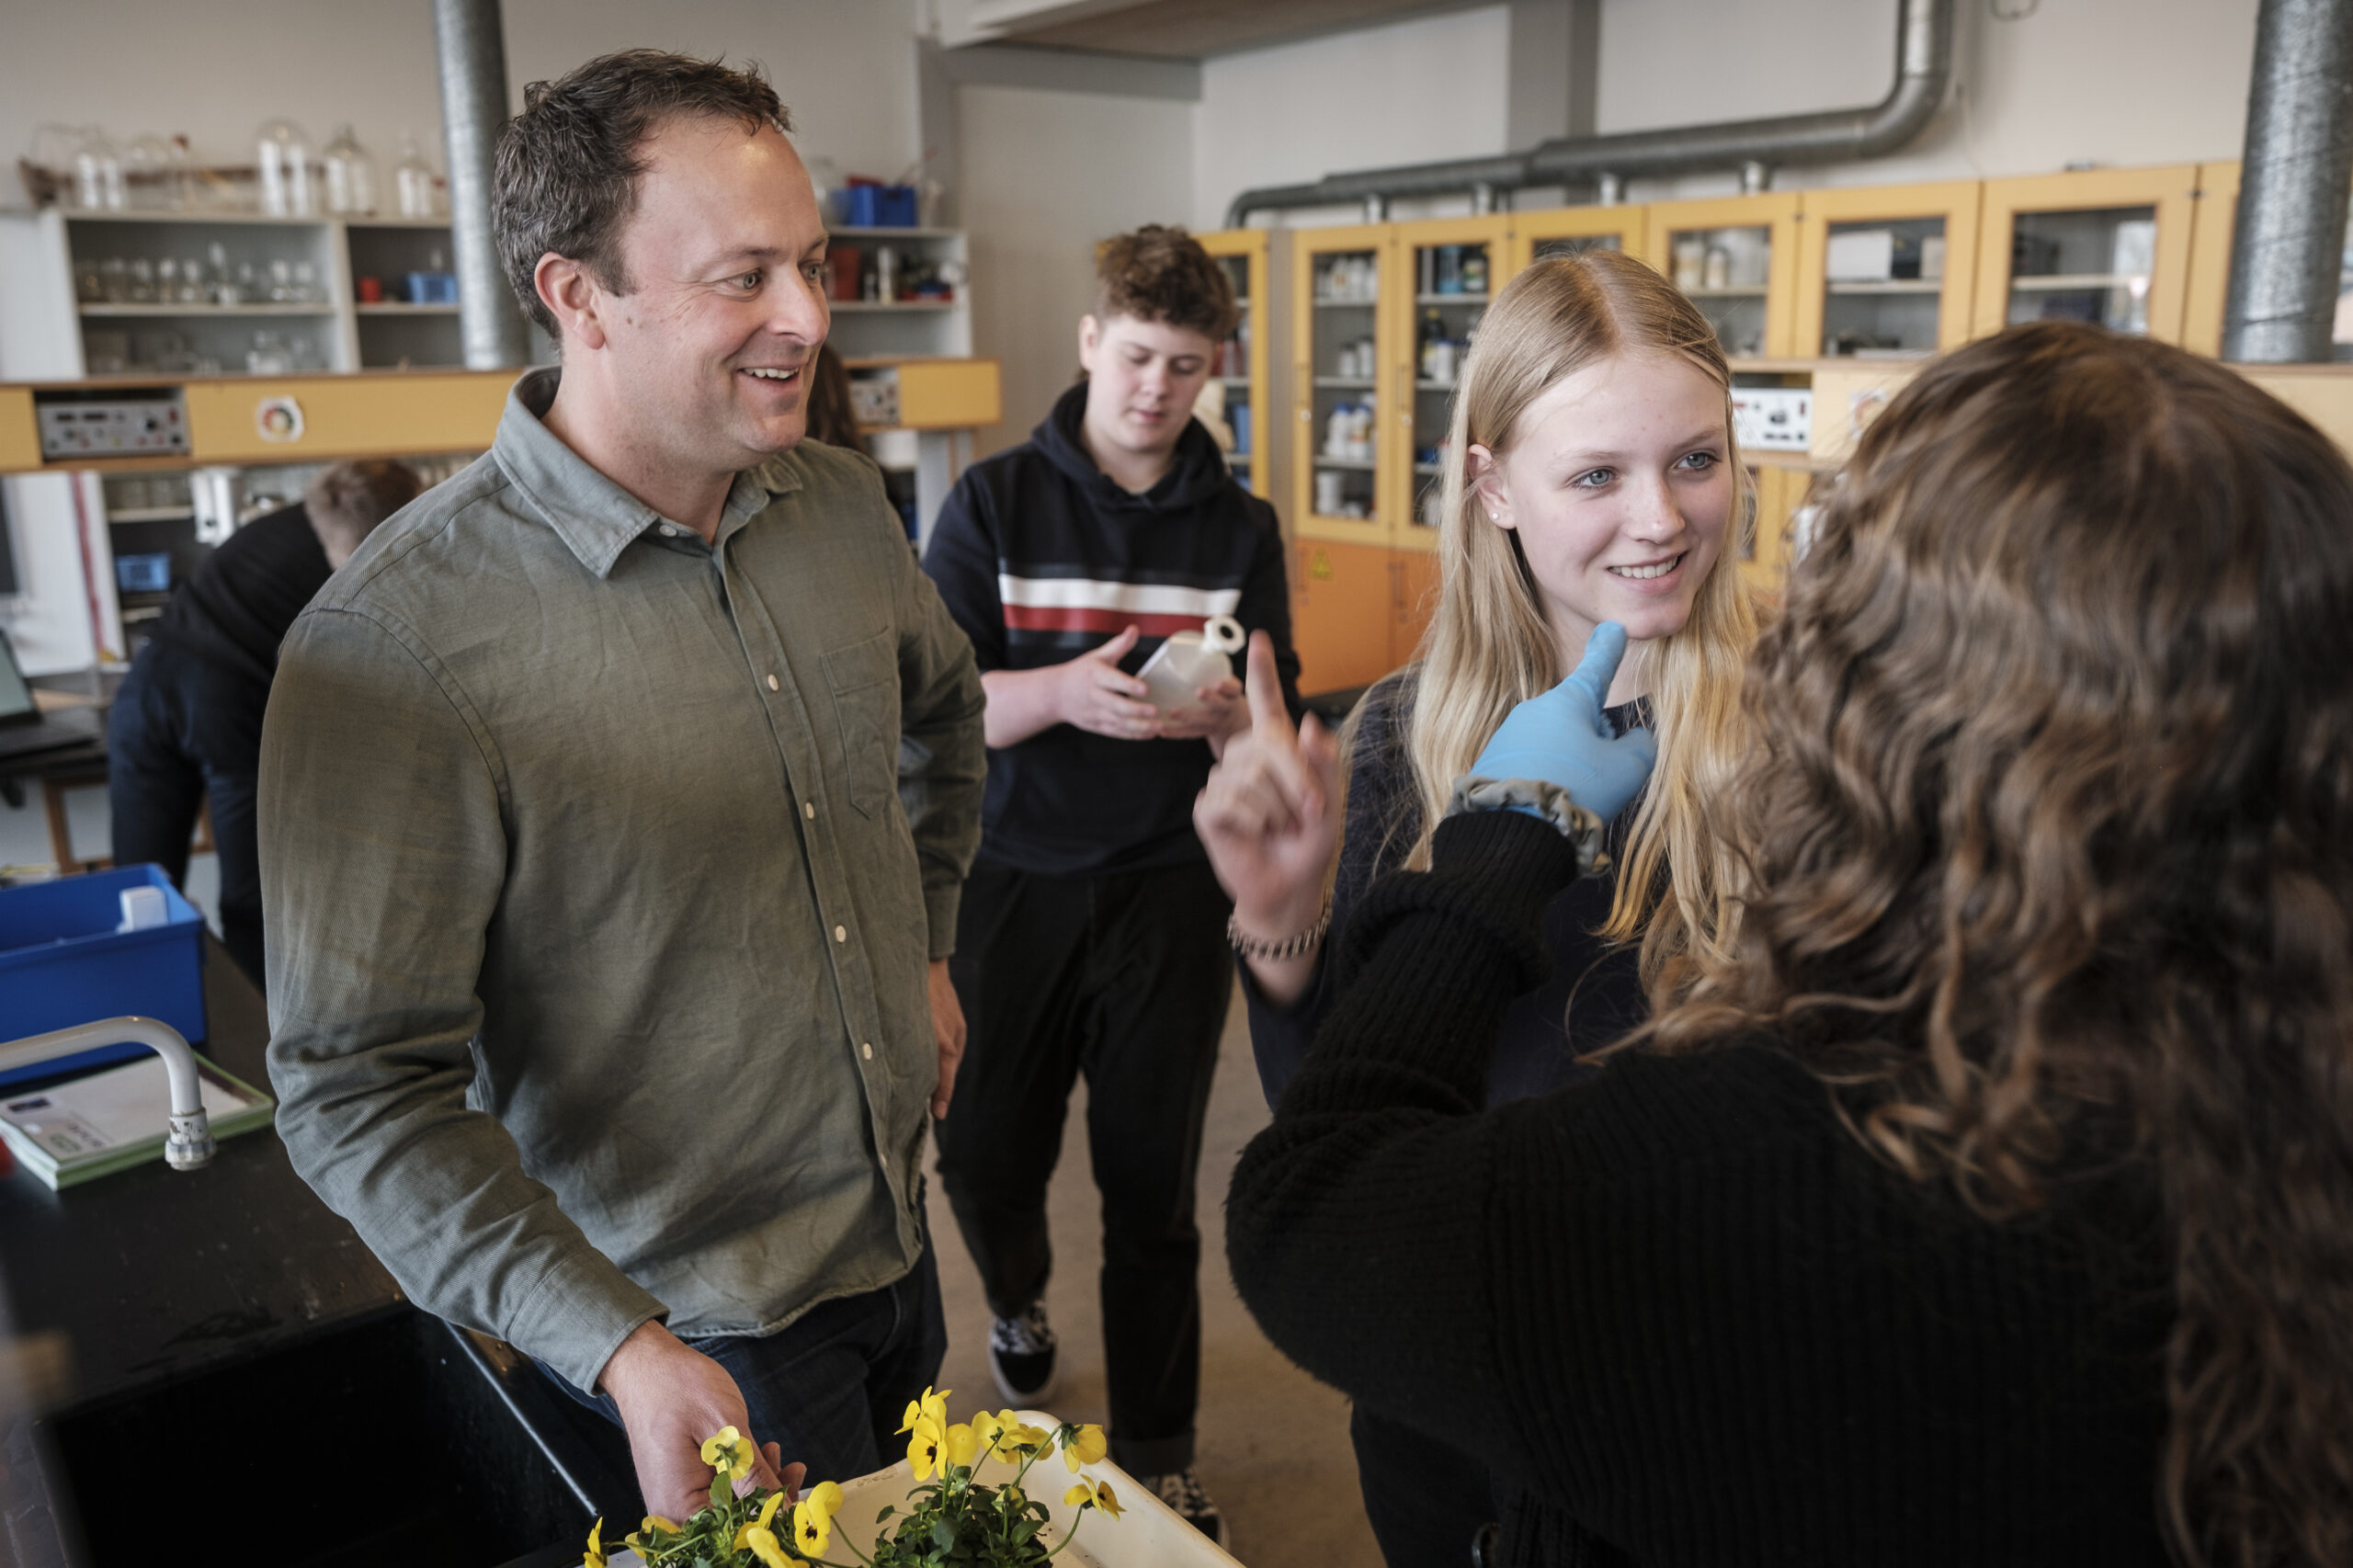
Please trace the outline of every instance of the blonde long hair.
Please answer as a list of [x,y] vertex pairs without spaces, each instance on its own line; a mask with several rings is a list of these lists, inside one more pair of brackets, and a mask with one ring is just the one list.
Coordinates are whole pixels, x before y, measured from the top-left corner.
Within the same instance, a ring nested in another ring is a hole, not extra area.
[[1621,942],[1643,937],[1642,974],[1651,989],[1682,971],[1684,958],[1718,958],[1733,924],[1733,869],[1708,824],[1705,803],[1732,779],[1745,746],[1739,683],[1757,627],[1756,609],[1735,568],[1750,509],[1750,484],[1732,435],[1730,371],[1711,325],[1689,301],[1648,266],[1618,253],[1599,250],[1538,261],[1506,286],[1482,324],[1454,399],[1439,537],[1440,601],[1422,645],[1406,746],[1421,810],[1420,835],[1405,864],[1427,866],[1430,839],[1454,786],[1513,707],[1563,679],[1554,638],[1517,534],[1490,522],[1467,481],[1470,446],[1505,451],[1529,405],[1565,377],[1628,348],[1679,355],[1725,389],[1726,458],[1734,477],[1733,525],[1681,631],[1643,648],[1660,759],[1620,854],[1613,909],[1601,935]]

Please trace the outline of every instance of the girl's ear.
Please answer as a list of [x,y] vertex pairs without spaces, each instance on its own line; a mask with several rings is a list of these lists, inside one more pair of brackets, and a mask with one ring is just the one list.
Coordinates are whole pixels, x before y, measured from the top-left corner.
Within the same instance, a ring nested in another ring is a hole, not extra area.
[[1516,528],[1510,507],[1508,488],[1498,461],[1490,449],[1475,443],[1467,448],[1467,487],[1490,521],[1506,529]]

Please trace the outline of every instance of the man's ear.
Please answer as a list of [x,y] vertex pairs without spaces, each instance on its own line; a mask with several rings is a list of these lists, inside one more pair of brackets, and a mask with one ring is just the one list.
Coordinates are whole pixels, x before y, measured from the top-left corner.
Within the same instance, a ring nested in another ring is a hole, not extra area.
[[1511,513],[1507,487],[1505,483],[1499,464],[1491,449],[1474,442],[1466,449],[1466,485],[1492,523],[1507,529],[1517,528]]
[[598,349],[606,344],[606,326],[602,313],[608,297],[579,262],[549,251],[537,263],[533,276],[536,293],[559,324],[560,336],[577,340],[585,348]]
[[1100,343],[1101,328],[1096,316],[1090,312],[1082,316],[1078,328],[1078,348],[1080,364],[1083,371],[1091,376],[1096,368],[1095,359]]

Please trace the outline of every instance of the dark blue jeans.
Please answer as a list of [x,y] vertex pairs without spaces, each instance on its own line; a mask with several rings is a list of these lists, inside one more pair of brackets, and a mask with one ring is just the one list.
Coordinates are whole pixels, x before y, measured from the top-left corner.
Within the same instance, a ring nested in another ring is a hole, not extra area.
[[[824,1480],[847,1481],[873,1472],[902,1455],[905,1443],[895,1437],[906,1405],[937,1381],[948,1343],[935,1258],[928,1245],[917,1265],[900,1281],[872,1291],[820,1303],[784,1329],[766,1336],[726,1335],[689,1338],[685,1342],[720,1363],[734,1380],[746,1403],[751,1435],[758,1444],[779,1444],[784,1462],[808,1465],[807,1485]],[[561,1389],[620,1424],[620,1411],[608,1394],[585,1394],[542,1366],[542,1370]]]
[[112,858],[118,865],[153,863],[162,867],[176,887],[184,883],[193,830],[200,807],[209,801],[219,868],[219,908],[223,946],[257,988],[265,985],[263,912],[257,853],[256,801],[260,735],[269,687],[152,640],[142,648],[116,696],[108,722]]

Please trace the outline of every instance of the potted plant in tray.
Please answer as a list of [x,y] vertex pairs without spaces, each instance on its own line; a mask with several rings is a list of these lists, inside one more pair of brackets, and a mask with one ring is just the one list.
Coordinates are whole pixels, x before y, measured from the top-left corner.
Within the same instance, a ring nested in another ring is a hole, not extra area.
[[[908,1459],[914,1481],[904,1506],[885,1506],[877,1518],[883,1530],[870,1556],[846,1542],[851,1556],[869,1568],[1043,1568],[1075,1539],[1075,1529],[1050,1546],[1047,1510],[1026,1488],[1033,1465],[1056,1449],[1074,1480],[1062,1498],[1066,1505],[1118,1518],[1122,1509],[1111,1487],[1076,1473],[1105,1457],[1106,1438],[1099,1426],[1063,1424],[1051,1432],[1021,1423],[1011,1410],[978,1414],[967,1424],[948,1423],[945,1392],[926,1392],[908,1405],[900,1432],[909,1437]],[[852,1568],[826,1557],[844,1493],[835,1482],[823,1482],[797,1501],[756,1486],[739,1498],[733,1485],[749,1475],[755,1456],[751,1441],[730,1426],[702,1444],[701,1458],[714,1469],[710,1503],[682,1524],[652,1516],[622,1540],[652,1568],[790,1568],[797,1563]],[[1017,1467],[1012,1479],[991,1485],[975,1479],[982,1461],[992,1457]],[[588,1538],[585,1568],[606,1568],[600,1518]]]

